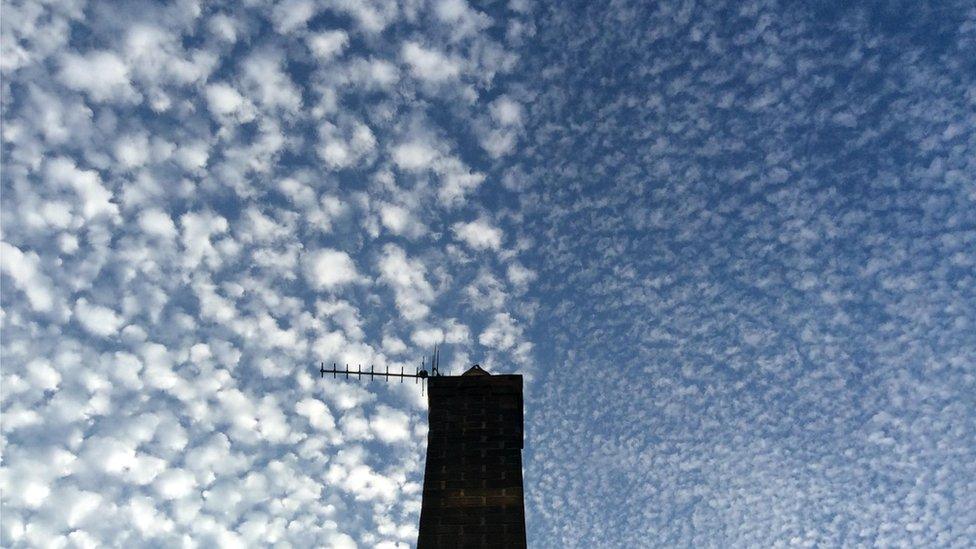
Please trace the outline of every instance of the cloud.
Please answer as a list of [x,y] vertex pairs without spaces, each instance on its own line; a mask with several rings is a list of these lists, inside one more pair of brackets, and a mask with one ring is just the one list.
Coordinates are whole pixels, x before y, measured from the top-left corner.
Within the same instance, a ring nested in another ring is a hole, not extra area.
[[335,422],[326,404],[314,398],[306,398],[296,404],[295,410],[298,414],[306,417],[312,427],[322,431],[331,432],[335,429]]
[[255,118],[255,107],[233,87],[225,83],[215,83],[206,86],[206,95],[209,108],[214,114],[220,117],[239,122],[249,122]]
[[340,169],[353,167],[376,148],[376,139],[369,127],[360,122],[352,122],[342,129],[330,123],[325,123],[318,129],[322,142],[319,154],[329,168]]
[[345,50],[349,43],[349,36],[345,31],[339,30],[332,30],[310,35],[307,39],[308,46],[315,56],[323,61],[331,59],[340,55]]
[[0,242],[0,271],[12,278],[16,286],[25,294],[32,309],[39,312],[46,312],[51,310],[55,300],[51,281],[40,269],[40,258],[36,253],[32,252],[25,253],[18,248],[5,242]]
[[3,461],[0,465],[0,546],[401,546],[415,543],[423,476],[424,396],[410,383],[319,378],[319,362],[411,369],[432,343],[442,343],[452,372],[479,361],[493,372],[524,374],[526,425],[525,477],[529,543],[542,546],[964,545],[975,522],[965,494],[972,472],[973,312],[972,137],[971,8],[955,0],[938,10],[916,2],[896,18],[878,5],[855,5],[838,18],[822,9],[771,10],[763,4],[619,5],[501,3],[301,0],[203,8],[190,3],[12,3],[2,8],[3,129],[0,360]]
[[491,324],[480,334],[478,339],[479,343],[485,346],[504,350],[512,348],[517,342],[521,336],[521,330],[517,325],[514,319],[507,313],[497,313],[494,318]]
[[130,102],[138,102],[141,98],[134,88],[130,79],[129,68],[119,55],[110,51],[92,51],[82,55],[67,53],[62,60],[59,78],[69,88],[84,92],[93,100],[97,102],[115,101]]
[[141,212],[138,222],[140,228],[146,233],[166,239],[173,239],[179,234],[175,224],[168,214],[157,208],[150,208]]
[[147,137],[141,133],[137,135],[131,135],[120,138],[115,147],[115,157],[121,165],[131,169],[145,164],[149,157],[149,145]]
[[[361,383],[320,379],[315,363],[327,360],[395,369],[414,367],[414,345],[437,339],[458,347],[453,360],[467,360],[474,342],[469,327],[486,325],[494,313],[466,299],[465,288],[478,275],[444,232],[482,207],[471,203],[490,174],[476,142],[479,120],[491,121],[489,99],[513,94],[491,82],[500,66],[514,59],[488,30],[494,19],[462,3],[297,2],[205,9],[186,4],[4,6],[3,15],[3,147],[0,264],[2,276],[0,407],[4,454],[0,470],[0,545],[8,546],[271,546],[364,546],[415,543],[422,476],[424,396],[411,383]],[[504,308],[509,296],[497,292],[494,303]]]
[[490,111],[492,119],[499,124],[503,126],[512,126],[521,124],[523,115],[521,105],[508,96],[502,96],[491,103]]
[[401,235],[411,238],[416,238],[422,235],[426,232],[426,228],[423,223],[416,219],[408,209],[394,204],[382,204],[380,207],[380,219],[383,226],[395,235]]
[[353,260],[347,253],[332,249],[320,249],[307,254],[303,261],[305,278],[313,288],[324,290],[331,290],[347,284],[357,282],[360,278]]
[[393,22],[399,11],[396,3],[383,0],[329,0],[328,5],[339,12],[347,14],[357,23],[360,29],[369,34],[378,34]]
[[427,268],[418,260],[408,258],[405,252],[396,245],[390,244],[384,246],[379,262],[380,279],[393,289],[397,308],[406,320],[416,320],[426,317],[430,311],[429,303],[434,297],[434,290],[426,279]]
[[537,274],[531,270],[518,263],[511,263],[506,270],[506,274],[508,281],[518,288],[523,289],[533,281],[537,279]]
[[318,5],[310,0],[285,0],[275,6],[272,12],[272,18],[277,32],[283,34],[287,34],[295,31],[304,28],[307,23],[316,13]]
[[379,441],[389,444],[401,442],[408,440],[410,436],[410,423],[409,418],[404,412],[385,406],[379,406],[370,420],[370,429]]
[[96,171],[80,169],[72,158],[58,157],[48,161],[46,165],[46,176],[53,184],[60,185],[73,190],[81,200],[81,212],[88,221],[100,215],[106,215],[113,218],[118,215],[118,206],[112,201],[113,195],[102,183],[100,176]]
[[168,85],[186,85],[205,81],[217,64],[217,57],[210,52],[199,50],[188,52],[184,50],[177,35],[155,24],[137,23],[127,29],[124,41],[123,55],[135,81],[139,82],[146,90],[150,105],[157,112],[165,111],[171,106],[171,99],[164,89]]
[[480,31],[490,26],[492,21],[490,17],[475,10],[463,0],[441,0],[435,3],[434,10],[436,18],[450,27],[452,35],[452,41],[457,42],[467,37],[475,35]]
[[191,494],[196,486],[196,480],[192,474],[182,469],[170,469],[159,475],[153,484],[160,497],[165,500],[174,500],[183,498]]
[[434,161],[438,158],[439,154],[437,150],[429,144],[421,141],[413,141],[397,145],[392,151],[393,160],[399,168],[410,171],[422,170],[431,166]]
[[74,310],[75,317],[85,330],[94,335],[101,337],[106,337],[115,335],[123,324],[123,319],[114,311],[107,307],[89,303],[87,299],[83,298],[79,298],[75,303]]
[[426,48],[415,42],[409,41],[402,46],[401,56],[404,62],[409,66],[411,74],[416,78],[435,83],[457,78],[461,72],[461,64],[459,60],[451,58],[435,50]]
[[453,225],[453,231],[458,239],[463,241],[475,250],[497,250],[501,247],[503,235],[502,231],[496,227],[492,226],[486,219],[479,219],[474,221],[465,223],[460,222]]
[[280,110],[291,113],[296,113],[301,106],[302,102],[301,94],[283,65],[283,59],[279,51],[271,49],[265,49],[253,53],[243,60],[241,68],[241,79],[246,96],[254,102],[258,107],[267,110]]
[[57,389],[60,383],[62,378],[58,371],[51,366],[46,360],[38,359],[30,362],[27,366],[28,377],[32,385],[43,391]]
[[191,269],[197,268],[203,262],[212,267],[219,266],[222,260],[220,250],[214,246],[212,239],[215,235],[224,234],[228,229],[228,224],[226,219],[211,212],[205,211],[201,212],[189,212],[180,216],[180,223],[182,231],[181,239],[185,252],[183,259],[186,266]]

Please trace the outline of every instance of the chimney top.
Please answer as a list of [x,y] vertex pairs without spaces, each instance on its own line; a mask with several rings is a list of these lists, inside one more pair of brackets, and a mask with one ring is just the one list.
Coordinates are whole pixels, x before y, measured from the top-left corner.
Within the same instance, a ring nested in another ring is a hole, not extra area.
[[472,367],[462,374],[462,376],[487,376],[492,375],[480,367],[480,365],[476,364],[472,366]]

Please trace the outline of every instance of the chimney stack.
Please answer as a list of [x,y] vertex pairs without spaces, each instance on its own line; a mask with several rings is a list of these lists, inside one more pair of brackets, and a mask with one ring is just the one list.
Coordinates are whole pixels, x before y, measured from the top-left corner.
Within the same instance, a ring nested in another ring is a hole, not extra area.
[[428,377],[429,421],[428,444],[417,549],[448,547],[526,547],[522,471],[523,421],[522,375],[492,375],[476,365],[460,376]]

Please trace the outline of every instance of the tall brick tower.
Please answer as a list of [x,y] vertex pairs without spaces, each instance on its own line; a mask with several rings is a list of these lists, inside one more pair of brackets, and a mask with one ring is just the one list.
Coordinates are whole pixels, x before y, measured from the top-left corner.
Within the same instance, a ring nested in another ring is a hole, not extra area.
[[437,376],[428,378],[429,418],[428,444],[419,532],[418,549],[446,547],[494,547],[517,548],[526,546],[522,474],[523,420],[522,375],[492,375],[476,365],[460,376]]

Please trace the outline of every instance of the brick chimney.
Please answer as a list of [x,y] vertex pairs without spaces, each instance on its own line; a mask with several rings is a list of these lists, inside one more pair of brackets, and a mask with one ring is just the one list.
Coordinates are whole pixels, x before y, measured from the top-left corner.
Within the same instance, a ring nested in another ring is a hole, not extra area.
[[522,474],[523,420],[522,375],[492,375],[476,365],[460,376],[438,376],[428,378],[429,418],[428,444],[417,549],[447,547],[494,547],[517,548],[526,546]]

